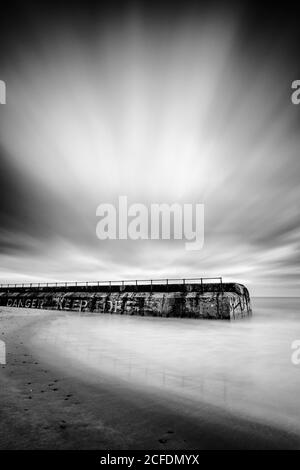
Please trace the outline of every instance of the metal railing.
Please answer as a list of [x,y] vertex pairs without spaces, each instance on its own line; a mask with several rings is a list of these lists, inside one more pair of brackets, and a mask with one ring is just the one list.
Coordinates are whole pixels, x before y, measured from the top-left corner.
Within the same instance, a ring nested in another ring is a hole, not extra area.
[[151,285],[149,286],[160,284],[168,285],[177,284],[183,285],[188,284],[202,284],[206,281],[211,280],[219,281],[222,289],[223,282],[222,277],[201,277],[197,278],[177,278],[155,279],[116,280],[102,281],[82,281],[56,282],[34,283],[12,283],[0,284],[0,288],[8,289],[9,288],[24,288],[61,287],[90,287],[107,286],[111,287],[114,286],[118,286],[123,287],[132,285],[137,287],[144,285]]

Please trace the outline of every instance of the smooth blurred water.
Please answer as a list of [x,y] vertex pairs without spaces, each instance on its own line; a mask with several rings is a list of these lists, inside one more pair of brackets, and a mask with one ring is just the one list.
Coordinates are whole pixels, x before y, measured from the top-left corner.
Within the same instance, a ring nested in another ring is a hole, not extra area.
[[238,412],[259,421],[278,425],[300,434],[300,366],[293,365],[291,358],[293,351],[291,347],[293,340],[300,340],[300,298],[257,298],[252,300],[253,317],[232,322],[222,321],[142,317],[113,315],[89,316],[79,316],[69,315],[53,321],[51,325],[40,331],[38,340],[48,347],[55,347],[56,352],[70,358],[75,362],[99,375],[108,374],[134,384],[145,385],[148,390],[162,388],[173,396],[180,395],[189,400],[205,402]]

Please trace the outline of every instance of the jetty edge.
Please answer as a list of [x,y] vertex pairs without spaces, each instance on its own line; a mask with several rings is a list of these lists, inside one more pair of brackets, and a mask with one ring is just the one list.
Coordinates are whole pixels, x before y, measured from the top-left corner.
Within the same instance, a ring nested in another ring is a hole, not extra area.
[[228,320],[246,317],[252,314],[251,304],[248,289],[240,283],[225,282],[220,278],[170,279],[144,280],[79,282],[52,283],[0,284],[0,305],[9,307],[60,310],[99,314],[115,314],[166,317],[210,319],[224,319]]

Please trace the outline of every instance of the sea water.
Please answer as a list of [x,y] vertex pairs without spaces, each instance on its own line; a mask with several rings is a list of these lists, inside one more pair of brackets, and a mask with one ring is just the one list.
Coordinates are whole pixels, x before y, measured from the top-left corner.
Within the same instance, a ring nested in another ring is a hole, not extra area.
[[40,331],[37,339],[60,354],[99,376],[107,375],[133,386],[146,386],[148,391],[161,390],[187,400],[215,405],[258,421],[279,426],[300,434],[300,366],[293,359],[293,343],[300,338],[300,298],[252,298],[253,315],[248,318],[232,321],[142,317],[104,314],[97,316],[87,314],[77,315],[70,314],[57,319]]

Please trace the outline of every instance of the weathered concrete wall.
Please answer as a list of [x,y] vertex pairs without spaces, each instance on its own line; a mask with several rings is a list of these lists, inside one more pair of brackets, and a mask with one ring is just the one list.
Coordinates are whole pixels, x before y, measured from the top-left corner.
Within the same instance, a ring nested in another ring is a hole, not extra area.
[[95,314],[119,314],[149,316],[198,318],[209,319],[233,319],[251,315],[250,297],[247,289],[242,284],[226,283],[221,288],[219,284],[212,284],[200,285],[194,284],[162,286],[156,286],[149,291],[149,286],[128,286],[124,287],[120,286],[108,289],[102,286],[83,288],[75,287],[69,288],[6,288],[0,290],[0,305],[4,306],[88,312]]

